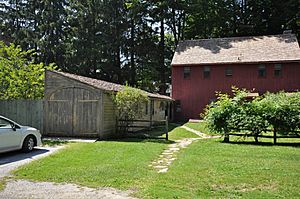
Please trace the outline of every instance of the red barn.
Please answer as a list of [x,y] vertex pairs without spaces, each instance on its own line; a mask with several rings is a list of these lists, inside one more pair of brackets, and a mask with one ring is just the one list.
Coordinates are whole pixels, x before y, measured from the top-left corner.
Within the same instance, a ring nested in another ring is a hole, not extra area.
[[199,118],[199,115],[203,110],[207,104],[216,99],[215,92],[230,92],[233,85],[242,88],[253,90],[260,94],[267,92],[265,91],[276,92],[282,90],[291,92],[300,90],[300,54],[299,45],[296,36],[292,34],[284,34],[282,35],[243,37],[206,39],[202,40],[189,40],[179,42],[178,46],[172,61],[172,98],[176,100],[175,111],[175,118],[178,120],[186,120],[192,118]]

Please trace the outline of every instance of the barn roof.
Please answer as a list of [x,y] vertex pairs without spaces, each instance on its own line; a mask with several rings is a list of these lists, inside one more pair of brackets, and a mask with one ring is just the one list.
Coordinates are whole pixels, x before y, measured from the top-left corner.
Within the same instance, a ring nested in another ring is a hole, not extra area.
[[300,49],[295,34],[284,34],[282,35],[256,36],[246,37],[219,38],[196,40],[192,40],[180,41],[178,45],[172,61],[173,66],[179,65],[198,64],[217,64],[240,63],[249,63],[272,62],[287,62],[300,61]]
[[[111,91],[115,92],[120,91],[124,88],[124,85],[122,85],[114,83],[101,80],[77,75],[69,73],[56,71],[50,71],[55,73],[80,82],[91,86],[99,89],[107,91]],[[148,97],[162,99],[169,100],[173,100],[171,97],[163,95],[151,93],[144,91],[147,93]]]

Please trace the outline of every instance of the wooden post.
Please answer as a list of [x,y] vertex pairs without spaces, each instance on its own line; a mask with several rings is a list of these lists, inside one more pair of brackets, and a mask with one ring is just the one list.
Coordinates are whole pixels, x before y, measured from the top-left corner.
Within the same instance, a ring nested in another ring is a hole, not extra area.
[[166,118],[165,122],[165,126],[166,136],[166,140],[168,140],[168,116],[166,116],[165,120]]
[[277,135],[276,128],[274,128],[274,145],[278,144],[277,143]]
[[229,136],[226,130],[224,133],[224,142],[227,143],[229,142]]
[[149,110],[150,116],[150,131],[152,129],[153,121],[152,123],[153,119],[153,112],[154,106],[152,98],[150,101],[150,112]]

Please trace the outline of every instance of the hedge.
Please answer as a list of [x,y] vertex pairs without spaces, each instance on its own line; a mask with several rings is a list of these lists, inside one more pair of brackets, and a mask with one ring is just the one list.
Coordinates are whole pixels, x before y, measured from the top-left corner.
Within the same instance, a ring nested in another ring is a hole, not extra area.
[[224,133],[225,135],[231,132],[247,132],[254,135],[258,135],[264,132],[268,129],[272,129],[272,131],[276,131],[277,133],[286,135],[291,134],[295,134],[300,128],[300,92],[290,93],[281,92],[277,93],[267,93],[260,97],[258,97],[253,100],[247,99],[248,90],[233,88],[232,95],[227,94],[217,93],[217,100],[206,107],[204,114],[201,115],[207,123],[210,130],[219,133]]

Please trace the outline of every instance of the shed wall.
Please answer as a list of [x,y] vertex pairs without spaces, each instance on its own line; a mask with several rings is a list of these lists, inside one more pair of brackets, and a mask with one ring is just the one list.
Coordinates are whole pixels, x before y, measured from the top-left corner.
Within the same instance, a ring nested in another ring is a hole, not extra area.
[[115,106],[113,102],[111,94],[107,93],[104,93],[103,98],[103,135],[104,137],[108,137],[113,136],[113,135],[116,131],[116,113]]

